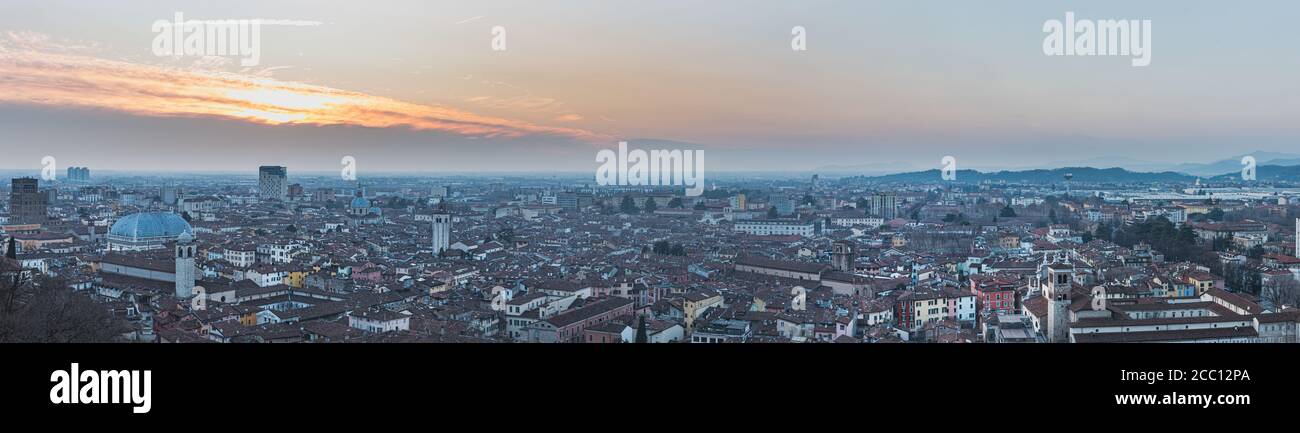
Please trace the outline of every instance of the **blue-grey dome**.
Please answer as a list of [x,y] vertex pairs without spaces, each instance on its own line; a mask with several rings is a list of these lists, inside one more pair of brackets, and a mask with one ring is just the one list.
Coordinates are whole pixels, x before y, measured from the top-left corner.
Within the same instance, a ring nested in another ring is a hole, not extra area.
[[357,197],[352,200],[351,204],[351,208],[356,209],[367,209],[371,207],[369,200],[362,197]]
[[175,237],[185,234],[193,236],[192,226],[177,214],[169,212],[148,212],[129,215],[116,222],[109,231],[109,235],[125,238],[137,238]]

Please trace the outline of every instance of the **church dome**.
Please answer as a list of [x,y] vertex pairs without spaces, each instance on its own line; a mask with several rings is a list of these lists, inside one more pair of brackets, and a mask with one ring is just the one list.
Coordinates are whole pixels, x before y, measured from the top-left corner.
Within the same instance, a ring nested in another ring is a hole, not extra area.
[[121,239],[140,240],[148,240],[164,238],[174,239],[183,234],[193,235],[193,230],[190,224],[177,214],[169,212],[149,212],[132,214],[122,218],[113,225],[108,233],[110,237]]
[[356,209],[369,209],[371,206],[370,201],[362,197],[357,197],[352,200],[351,204],[351,208]]

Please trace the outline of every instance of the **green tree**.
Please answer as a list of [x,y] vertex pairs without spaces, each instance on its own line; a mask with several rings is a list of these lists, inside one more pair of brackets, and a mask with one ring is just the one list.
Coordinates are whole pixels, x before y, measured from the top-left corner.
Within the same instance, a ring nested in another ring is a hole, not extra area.
[[643,206],[644,212],[648,214],[654,212],[657,208],[657,204],[653,198],[647,198],[645,200]]
[[514,229],[511,227],[507,227],[498,231],[496,235],[497,239],[505,243],[513,243],[515,239]]
[[1017,216],[1016,212],[1014,210],[1010,205],[1006,205],[1001,210],[998,217],[1009,218],[1013,218]]
[[683,208],[683,200],[679,197],[675,197],[669,201],[668,206],[670,208],[679,208],[677,209]]
[[639,321],[635,339],[635,343],[648,343],[648,333],[647,329],[644,315],[639,316]]
[[670,250],[670,246],[669,242],[665,241],[656,241],[652,247],[652,252],[656,254],[665,255],[669,254]]
[[639,212],[639,209],[637,207],[633,198],[629,196],[624,196],[620,205],[620,211],[625,214],[634,214]]
[[1100,222],[1094,231],[1094,238],[1099,240],[1112,241],[1112,229],[1104,222]]
[[767,213],[767,217],[770,218],[777,218],[779,215],[777,210],[775,206],[771,206],[773,207],[769,207],[769,209]]
[[1207,218],[1211,220],[1218,221],[1223,221],[1225,215],[1224,211],[1220,208],[1217,207],[1208,212]]

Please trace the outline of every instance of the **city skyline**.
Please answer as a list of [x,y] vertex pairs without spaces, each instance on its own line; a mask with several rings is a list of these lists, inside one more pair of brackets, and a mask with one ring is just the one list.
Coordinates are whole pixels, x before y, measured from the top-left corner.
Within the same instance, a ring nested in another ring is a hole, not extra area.
[[[996,10],[964,3],[933,7],[900,2],[793,4],[716,2],[615,5],[602,2],[465,4],[393,2],[382,8],[292,2],[224,5],[155,3],[91,5],[73,2],[18,2],[0,22],[0,97],[0,141],[10,153],[0,168],[23,168],[49,154],[72,165],[108,170],[226,171],[270,163],[327,171],[348,154],[375,171],[592,171],[594,153],[623,141],[642,146],[708,149],[712,171],[810,171],[833,166],[866,167],[906,164],[919,170],[936,168],[941,157],[953,154],[964,168],[1026,168],[1106,156],[1170,164],[1211,161],[1253,151],[1286,152],[1300,135],[1291,120],[1300,88],[1291,78],[1300,65],[1268,28],[1284,25],[1288,3],[1276,2],[1231,7],[1213,2],[1150,2],[1026,3]],[[1150,19],[1154,33],[1151,64],[1137,69],[1118,57],[1063,58],[1043,55],[1044,21],[1063,19],[1067,11],[1087,19]],[[151,25],[178,13],[191,20],[262,19],[260,65],[243,67],[238,56],[157,56],[150,50],[157,36]],[[806,30],[806,51],[791,50],[794,27]],[[497,26],[504,30],[504,51],[494,51]]]
[[1295,406],[1300,323],[1300,64],[1292,30],[1300,5],[1295,1],[1123,0],[997,1],[791,0],[222,0],[5,0],[0,22],[0,347],[6,347],[7,410],[42,423],[148,424],[268,426],[265,416],[288,423],[361,421],[385,427],[404,419],[428,426],[512,418],[588,426],[598,413],[671,422],[682,417],[826,420],[845,411],[872,421],[952,419],[963,428],[1062,420],[1099,412],[1106,421],[1260,420]]

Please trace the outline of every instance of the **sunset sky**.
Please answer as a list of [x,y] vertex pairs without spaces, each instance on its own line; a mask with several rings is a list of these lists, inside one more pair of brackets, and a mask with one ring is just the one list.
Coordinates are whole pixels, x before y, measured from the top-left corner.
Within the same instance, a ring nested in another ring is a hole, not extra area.
[[[44,155],[101,170],[253,170],[263,164],[287,164],[291,172],[335,170],[344,155],[356,156],[360,169],[413,171],[595,170],[595,151],[625,140],[645,148],[703,148],[712,170],[809,170],[832,165],[889,165],[936,168],[944,155],[955,155],[963,168],[1014,168],[1107,156],[1162,162],[1204,162],[1256,150],[1300,153],[1300,6],[1291,1],[701,1],[229,1],[215,2],[143,1],[110,2],[8,0],[0,21],[0,168],[36,168]],[[1063,19],[1067,10],[1084,19],[1152,19],[1153,63],[1132,68],[1127,57],[1050,57],[1042,54],[1044,20]],[[244,68],[237,57],[158,57],[152,51],[154,20],[171,20],[176,11],[193,20],[263,19],[260,65]],[[794,25],[808,29],[808,51],[789,49]],[[505,27],[507,50],[492,51],[493,26]]]

